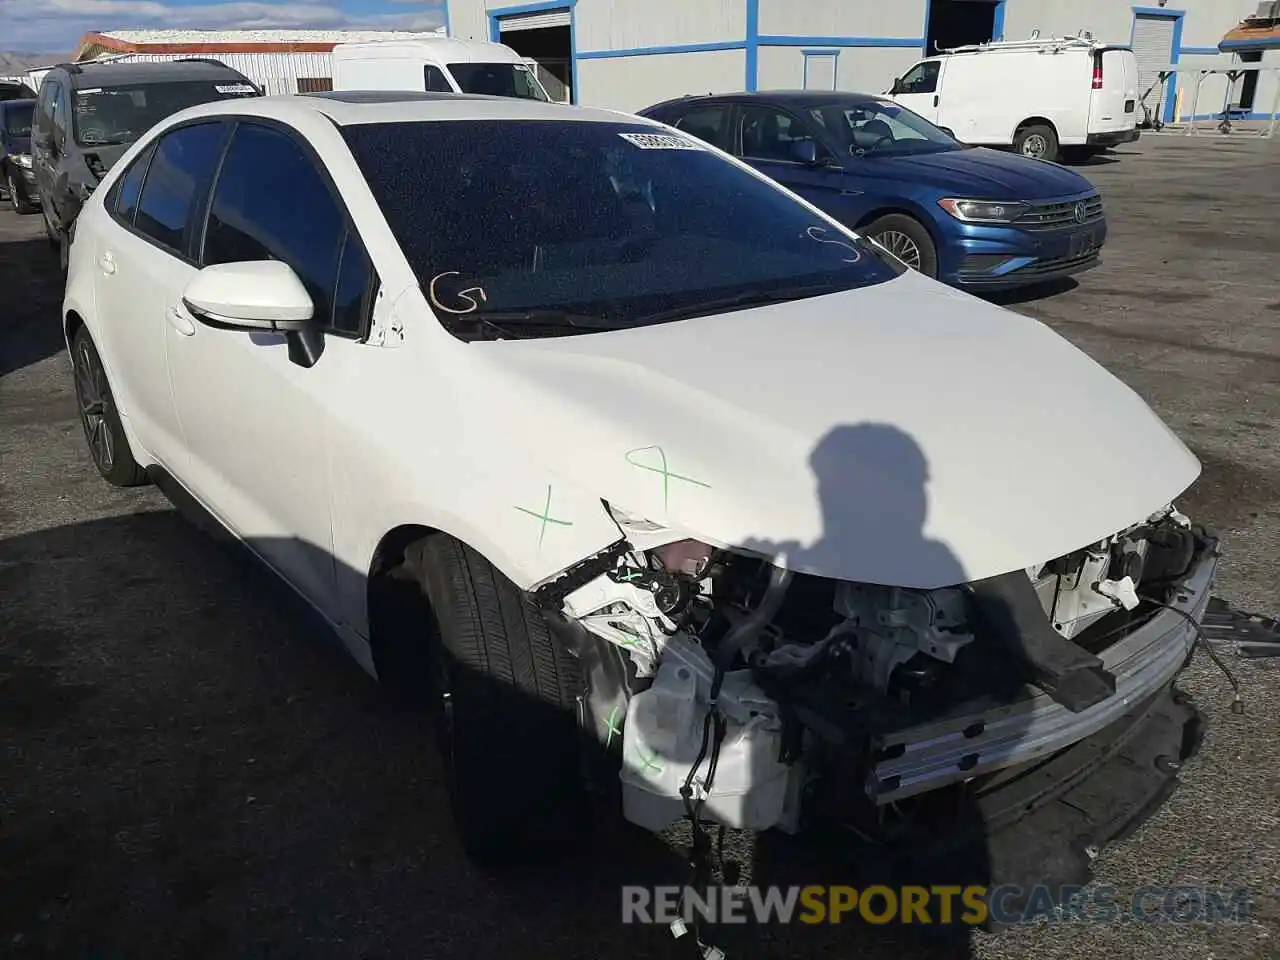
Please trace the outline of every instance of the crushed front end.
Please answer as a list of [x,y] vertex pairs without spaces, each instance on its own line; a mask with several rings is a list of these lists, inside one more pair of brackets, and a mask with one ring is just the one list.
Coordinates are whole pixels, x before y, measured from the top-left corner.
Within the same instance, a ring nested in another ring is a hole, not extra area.
[[620,765],[626,819],[656,832],[685,817],[743,829],[794,833],[832,824],[867,837],[885,837],[914,812],[960,790],[975,795],[1026,770],[1051,768],[1089,738],[1113,737],[1162,696],[1191,657],[1218,563],[1217,540],[1170,507],[1103,541],[1005,576],[933,590],[837,581],[789,571],[766,560],[686,539],[613,509],[626,539],[539,589],[538,598],[573,640],[590,684],[580,710],[584,732]]

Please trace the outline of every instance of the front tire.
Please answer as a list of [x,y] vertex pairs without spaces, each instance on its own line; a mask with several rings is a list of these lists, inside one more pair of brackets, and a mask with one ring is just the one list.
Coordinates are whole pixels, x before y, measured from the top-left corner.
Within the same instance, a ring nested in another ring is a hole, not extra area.
[[479,864],[494,866],[550,855],[579,839],[588,816],[576,698],[585,687],[577,660],[556,642],[533,600],[470,547],[441,533],[428,538],[406,552],[406,558],[434,614],[428,654],[441,752],[446,769],[453,816],[465,852]]
[[1015,135],[1013,147],[1019,154],[1035,159],[1057,162],[1060,155],[1057,135],[1052,127],[1042,124],[1029,124],[1019,129]]
[[20,187],[11,171],[7,177],[7,189],[11,205],[15,213],[22,215],[26,215],[36,212],[37,207]]
[[927,229],[912,217],[902,214],[889,214],[876,219],[861,230],[863,234],[874,239],[910,267],[932,278],[937,278],[938,268],[936,247]]
[[73,337],[71,346],[75,392],[87,445],[95,467],[107,482],[118,487],[140,486],[149,482],[146,473],[133,456],[98,351],[87,329],[82,326]]

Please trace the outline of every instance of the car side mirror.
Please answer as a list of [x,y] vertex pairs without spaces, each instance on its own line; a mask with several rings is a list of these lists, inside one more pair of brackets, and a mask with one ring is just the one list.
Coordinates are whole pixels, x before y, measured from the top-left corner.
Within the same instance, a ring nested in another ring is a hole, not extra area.
[[211,265],[199,271],[183,290],[183,305],[201,324],[217,329],[253,332],[273,332],[287,334],[290,359],[302,366],[311,366],[318,360],[322,346],[322,339],[313,321],[315,312],[314,304],[303,283],[291,267],[281,261],[265,260]]
[[813,139],[802,139],[792,142],[790,149],[793,158],[802,163],[809,166],[816,166],[819,162],[818,144]]
[[937,127],[945,134],[954,140],[958,140],[955,133],[951,128],[944,126]]
[[893,95],[903,93],[905,89],[902,78],[895,78],[891,87],[890,94]]

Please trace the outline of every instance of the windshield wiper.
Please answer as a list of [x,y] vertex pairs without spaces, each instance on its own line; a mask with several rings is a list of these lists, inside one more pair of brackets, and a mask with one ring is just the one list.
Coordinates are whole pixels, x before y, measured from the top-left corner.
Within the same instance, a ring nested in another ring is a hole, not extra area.
[[753,291],[732,296],[709,300],[643,316],[637,323],[646,324],[667,322],[724,312],[798,300],[839,292],[846,288],[829,284],[785,287],[772,290]]

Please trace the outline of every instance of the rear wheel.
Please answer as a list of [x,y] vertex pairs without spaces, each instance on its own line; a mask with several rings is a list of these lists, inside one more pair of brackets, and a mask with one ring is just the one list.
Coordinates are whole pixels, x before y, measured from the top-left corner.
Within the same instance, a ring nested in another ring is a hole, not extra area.
[[446,535],[438,533],[406,551],[406,564],[423,590],[432,612],[428,659],[430,676],[422,678],[430,686],[437,715],[438,740],[446,770],[453,816],[464,849],[473,860],[489,866],[552,854],[580,836],[587,813],[576,705],[584,683],[576,660],[554,640],[542,615],[530,598],[474,550]]
[[861,232],[874,239],[910,267],[930,277],[936,278],[938,269],[936,247],[929,233],[920,222],[905,214],[890,214],[878,218],[867,225]]
[[87,328],[81,327],[74,336],[71,345],[75,393],[86,440],[93,462],[100,475],[112,485],[122,487],[138,486],[147,483],[146,473],[133,457],[99,354]]
[[1055,162],[1059,159],[1059,146],[1056,132],[1049,125],[1032,123],[1020,128],[1015,135],[1013,146],[1018,153],[1031,158]]

